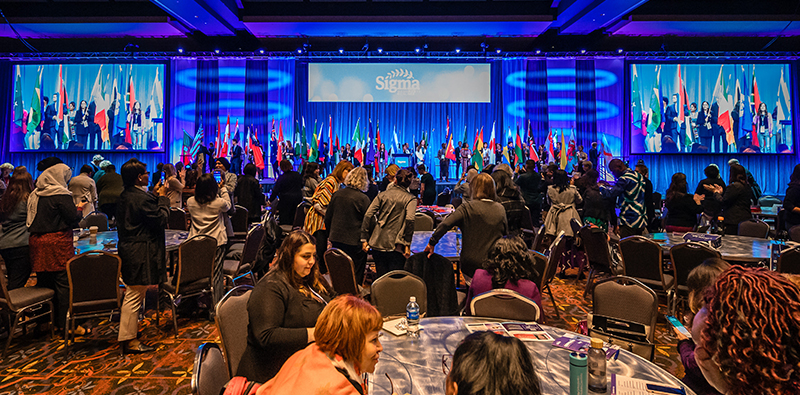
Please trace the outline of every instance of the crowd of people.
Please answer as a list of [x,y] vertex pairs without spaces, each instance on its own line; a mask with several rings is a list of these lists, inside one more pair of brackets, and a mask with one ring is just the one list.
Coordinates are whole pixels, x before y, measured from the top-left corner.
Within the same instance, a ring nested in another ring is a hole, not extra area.
[[[56,156],[38,162],[36,178],[24,167],[0,164],[0,255],[5,263],[9,290],[26,286],[35,271],[37,285],[55,290],[55,326],[64,329],[69,290],[65,263],[74,256],[73,233],[85,215],[98,210],[106,214],[117,231],[125,292],[118,337],[123,353],[145,353],[155,348],[138,340],[138,315],[148,287],[167,281],[164,229],[171,209],[185,209],[190,224],[188,236],[206,235],[216,240],[213,305],[222,298],[222,262],[228,252],[232,230],[230,215],[236,204],[247,208],[252,221],[272,220],[301,228],[284,234],[253,290],[247,306],[249,321],[246,350],[234,373],[265,384],[258,393],[336,388],[332,393],[363,393],[361,373],[374,371],[382,349],[378,333],[383,319],[374,307],[354,296],[338,296],[325,277],[324,253],[332,245],[352,258],[358,285],[364,284],[368,253],[373,257],[377,276],[405,268],[414,234],[417,206],[435,201],[436,183],[423,163],[412,169],[388,164],[379,183],[373,179],[374,168],[340,160],[323,179],[318,164],[309,163],[298,173],[288,159],[278,163],[281,171],[269,195],[263,193],[253,164],[245,165],[242,176],[235,173],[227,158],[215,158],[213,174],[192,164],[158,164],[151,175],[146,164],[134,158],[121,165],[119,174],[114,164],[97,155],[76,174]],[[652,188],[647,167],[641,162],[632,169],[621,159],[612,159],[607,166],[615,178],[613,185],[599,179],[594,163],[587,158],[579,163],[572,175],[552,164],[539,171],[540,164],[530,159],[518,172],[503,163],[478,169],[468,166],[454,193],[462,202],[436,226],[423,252],[430,256],[447,231],[458,226],[463,237],[459,260],[464,281],[469,285],[468,299],[494,288],[512,288],[541,305],[541,296],[536,284],[541,276],[521,235],[522,216],[529,215],[534,226],[543,225],[546,235],[572,234],[572,219],[624,236],[639,235],[662,225],[654,213],[661,199]],[[800,292],[795,284],[765,269],[747,269],[712,259],[689,274],[691,324],[695,343],[683,338],[678,347],[687,369],[686,384],[710,393],[739,394],[756,385],[765,394],[800,393]],[[531,355],[520,341],[482,332],[468,336],[452,356],[445,385],[447,394],[503,393],[537,394],[541,392]],[[724,183],[715,164],[705,168],[706,177],[690,195],[685,174],[675,173],[664,200],[664,225],[668,231],[689,231],[707,221],[734,235],[739,222],[748,219],[758,186],[750,173],[734,159],[729,162],[729,181]],[[784,203],[788,226],[800,224],[800,164],[793,171]],[[90,330],[79,326],[73,332],[78,336]],[[262,219],[264,207],[273,214]]]

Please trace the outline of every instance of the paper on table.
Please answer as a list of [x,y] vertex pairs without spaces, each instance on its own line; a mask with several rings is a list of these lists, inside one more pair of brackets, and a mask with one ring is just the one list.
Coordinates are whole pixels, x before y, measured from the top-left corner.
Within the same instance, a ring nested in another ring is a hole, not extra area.
[[385,331],[397,336],[405,335],[407,332],[407,328],[405,322],[405,317],[401,317],[395,319],[389,320],[384,322],[382,328]]
[[659,392],[653,392],[647,389],[648,384],[654,384],[660,386],[672,388],[681,392],[675,392],[685,394],[685,391],[682,386],[677,387],[673,385],[666,384],[643,380],[625,376],[621,376],[616,374],[611,374],[611,389],[610,393],[613,395],[652,395]]
[[551,341],[554,339],[535,322],[528,323],[520,322],[511,322],[497,323],[493,322],[491,323],[483,323],[465,324],[470,333],[481,331],[491,331],[499,335],[507,337],[515,337],[524,341]]

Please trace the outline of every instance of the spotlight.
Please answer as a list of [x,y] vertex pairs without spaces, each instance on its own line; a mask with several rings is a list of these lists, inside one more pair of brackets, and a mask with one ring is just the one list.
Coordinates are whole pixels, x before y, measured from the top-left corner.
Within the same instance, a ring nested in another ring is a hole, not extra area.
[[499,53],[497,54],[501,53],[501,49],[499,48],[497,48],[496,51],[496,53]]
[[420,53],[421,49],[422,48],[417,47],[416,49],[415,47],[415,52],[418,53]]
[[585,49],[581,49],[580,52],[581,54],[585,54],[586,52],[586,50]]
[[220,49],[215,49],[215,51],[213,51],[217,54],[220,54]]
[[377,47],[377,52],[380,53],[384,52],[383,51],[383,48],[379,47],[378,49]]
[[456,48],[455,51],[456,53],[460,53],[461,51],[461,49],[460,48]]
[[298,48],[297,51],[298,54],[302,54],[303,53],[303,49],[302,48]]
[[539,49],[538,49],[534,52],[538,55],[539,54],[541,54],[541,50]]
[[341,48],[338,50],[340,54],[343,54],[344,50],[345,49]]
[[259,53],[262,54],[266,53],[265,52],[265,50],[263,49],[259,49]]
[[178,53],[182,54],[184,53],[184,49],[182,48],[178,48]]
[[620,47],[617,51],[618,54],[622,54],[623,53],[623,49],[621,48]]

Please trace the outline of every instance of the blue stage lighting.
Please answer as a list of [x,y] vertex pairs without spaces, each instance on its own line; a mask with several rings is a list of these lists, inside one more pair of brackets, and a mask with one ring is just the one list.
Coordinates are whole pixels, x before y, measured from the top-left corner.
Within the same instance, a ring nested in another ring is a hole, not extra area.
[[497,48],[496,51],[496,53],[499,53],[497,54],[501,53],[501,49],[499,48]]
[[298,54],[302,54],[303,50],[302,48],[298,48],[297,51]]
[[581,54],[585,54],[586,52],[586,50],[585,49],[581,49],[580,52]]
[[380,53],[384,52],[383,51],[383,50],[380,46],[378,49],[377,47],[377,52]]
[[416,49],[415,47],[415,52],[418,53],[420,53],[421,49],[422,48],[417,47]]
[[264,54],[265,52],[265,50],[264,49],[260,49],[259,52],[260,54]]
[[625,51],[621,48],[619,48],[617,51],[618,54],[621,54]]
[[219,54],[220,53],[220,49],[215,49],[215,51],[213,51],[217,54]]
[[340,48],[339,51],[340,54],[343,54],[344,50],[343,48]]
[[184,54],[184,49],[182,48],[178,48],[178,52],[182,54],[183,52]]
[[537,54],[541,54],[541,50],[539,49],[538,49],[534,52]]
[[460,48],[456,48],[455,51],[456,53],[460,53],[461,51],[461,49]]

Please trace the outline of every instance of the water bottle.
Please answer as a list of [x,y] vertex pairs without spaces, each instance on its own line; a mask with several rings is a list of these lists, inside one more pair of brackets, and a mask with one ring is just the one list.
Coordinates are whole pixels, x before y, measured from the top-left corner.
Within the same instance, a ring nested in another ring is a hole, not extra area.
[[587,395],[587,358],[586,354],[574,352],[570,354],[570,366],[569,370],[570,378],[570,395]]
[[591,347],[588,353],[588,389],[593,392],[606,393],[606,354],[602,347],[603,347],[603,341],[599,339],[593,338],[591,340]]
[[415,296],[411,296],[408,304],[406,309],[407,335],[410,337],[418,337],[419,333],[419,305],[417,304]]

